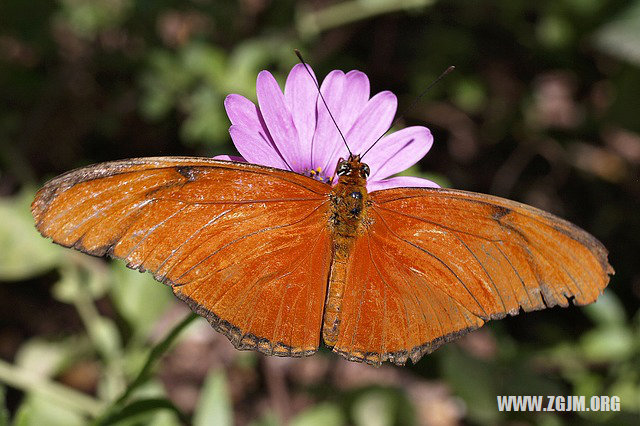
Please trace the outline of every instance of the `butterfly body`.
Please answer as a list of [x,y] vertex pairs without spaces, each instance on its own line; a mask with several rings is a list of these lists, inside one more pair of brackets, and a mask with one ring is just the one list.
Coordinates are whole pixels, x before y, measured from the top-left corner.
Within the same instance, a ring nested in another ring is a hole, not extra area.
[[593,303],[606,286],[613,271],[607,260],[607,250],[593,236],[564,220],[524,204],[487,195],[448,189],[396,188],[367,192],[368,166],[355,155],[337,165],[338,183],[332,186],[300,174],[252,164],[187,157],[162,157],[121,160],[71,171],[47,183],[37,194],[31,209],[39,232],[59,244],[98,256],[107,255],[125,260],[130,268],[151,272],[238,348],[255,350],[269,355],[306,356],[316,352],[321,340],[347,359],[377,365],[386,360],[402,365],[409,359],[415,362],[442,344],[480,327],[488,320],[558,305]]
[[361,162],[359,157],[353,156],[346,161],[341,160],[338,165],[338,183],[331,191],[330,195],[331,205],[331,213],[329,223],[330,232],[332,237],[332,260],[328,283],[327,298],[325,304],[323,324],[323,339],[326,345],[333,347],[337,340],[341,319],[341,306],[346,284],[346,275],[355,239],[366,232],[366,228],[371,225],[372,221],[369,215],[370,202],[366,187],[367,165]]

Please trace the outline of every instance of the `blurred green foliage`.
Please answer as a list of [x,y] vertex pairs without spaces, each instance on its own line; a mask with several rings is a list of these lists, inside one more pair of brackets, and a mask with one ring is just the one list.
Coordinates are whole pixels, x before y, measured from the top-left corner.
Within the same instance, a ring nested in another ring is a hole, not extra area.
[[[446,1],[424,0],[275,1],[263,0],[83,0],[35,1],[4,0],[0,5],[0,245],[0,417],[0,425],[152,424],[159,425],[195,424],[311,425],[478,424],[638,424],[640,413],[640,178],[640,0]],[[232,350],[217,341],[198,358],[204,320],[175,319],[172,292],[147,275],[127,270],[121,262],[110,263],[55,246],[37,234],[28,208],[36,189],[47,178],[83,164],[136,156],[234,154],[222,101],[228,93],[239,93],[255,100],[255,77],[260,70],[269,69],[282,84],[295,60],[292,48],[300,48],[320,78],[333,69],[359,69],[369,74],[373,92],[391,89],[405,106],[451,63],[458,69],[433,89],[400,123],[428,125],[436,136],[433,149],[409,174],[420,174],[448,186],[507,196],[559,213],[593,233],[607,245],[616,274],[604,295],[592,306],[528,314],[492,323],[459,343],[447,345],[412,367],[375,369],[350,364],[324,351],[308,360],[279,361]],[[498,413],[495,395],[618,395],[623,403],[621,412],[583,413]]]
[[12,198],[0,198],[0,221],[3,225],[3,231],[0,235],[0,245],[3,249],[3,254],[0,258],[0,276],[5,280],[18,280],[28,278],[52,268],[57,264],[60,251],[51,249],[50,244],[33,233],[33,220],[29,212],[29,207],[33,198],[34,191],[27,190]]

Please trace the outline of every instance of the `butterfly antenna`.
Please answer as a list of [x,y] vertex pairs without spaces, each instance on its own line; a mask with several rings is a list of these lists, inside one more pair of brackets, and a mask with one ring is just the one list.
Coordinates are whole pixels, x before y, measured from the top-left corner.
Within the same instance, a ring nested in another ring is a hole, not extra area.
[[[406,107],[402,113],[393,121],[389,128],[391,129],[398,121],[405,117],[406,114],[415,107],[419,100],[436,84],[455,69],[455,66],[449,66],[446,70],[423,90],[408,107]],[[387,132],[385,131],[380,137],[376,139],[374,143],[360,156],[361,159],[382,139]]]
[[331,118],[345,145],[350,156],[352,156],[352,153],[348,145],[345,137],[339,127],[332,113],[331,112],[327,103],[321,92],[320,87],[317,81],[309,69],[307,64],[304,60],[301,53],[298,49],[294,49],[295,54],[299,59],[301,63],[314,82],[320,97],[322,100]]

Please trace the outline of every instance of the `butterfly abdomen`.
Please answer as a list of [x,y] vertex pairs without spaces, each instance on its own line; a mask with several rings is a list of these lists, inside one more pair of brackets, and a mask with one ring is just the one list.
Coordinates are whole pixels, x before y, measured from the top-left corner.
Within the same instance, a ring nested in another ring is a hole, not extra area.
[[346,273],[349,257],[354,239],[341,236],[334,238],[333,247],[334,251],[329,278],[327,298],[324,309],[323,328],[322,330],[324,343],[329,346],[334,346],[337,341],[341,319],[341,311],[342,301],[346,284]]

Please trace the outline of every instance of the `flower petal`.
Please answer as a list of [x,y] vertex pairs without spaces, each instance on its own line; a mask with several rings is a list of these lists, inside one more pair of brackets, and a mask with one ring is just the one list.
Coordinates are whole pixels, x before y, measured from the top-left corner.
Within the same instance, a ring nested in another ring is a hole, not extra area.
[[[239,152],[242,150],[253,152],[257,149],[265,155],[266,161],[276,164],[284,164],[278,150],[273,141],[258,107],[251,101],[243,96],[235,94],[230,94],[225,99],[224,103],[227,114],[232,123],[232,127],[243,128],[245,132],[253,134],[252,141],[247,145],[245,136],[238,136],[239,143],[243,146],[239,147],[232,135],[232,138]],[[248,161],[258,164],[262,164],[262,156],[254,156]],[[286,163],[284,166],[273,166],[288,169]],[[235,130],[236,134],[242,134]],[[258,144],[262,147],[257,148]]]
[[232,124],[252,129],[256,132],[262,131],[267,132],[267,129],[262,120],[259,109],[257,107],[253,102],[243,96],[235,94],[230,94],[225,98],[224,105],[228,116]]
[[[346,74],[341,103],[342,107],[340,117],[338,121],[342,131],[346,132],[351,128],[366,106],[370,95],[370,86],[368,78],[364,73],[353,69]],[[348,139],[347,143],[352,143]]]
[[317,123],[312,146],[311,169],[314,169],[319,166],[324,167],[328,159],[337,146],[344,143],[330,115],[327,110],[328,107],[335,118],[340,118],[342,94],[346,78],[343,72],[338,70],[334,70],[328,74],[322,83],[321,87],[321,91],[328,106],[326,106],[320,97],[318,97],[317,104]]
[[237,125],[233,125],[228,129],[236,148],[241,155],[247,162],[274,167],[286,170],[290,170],[285,161],[269,142],[265,138],[264,134],[259,134],[252,129]]
[[435,188],[439,188],[440,186],[434,182],[426,179],[410,176],[400,176],[387,179],[371,181],[367,182],[367,190],[370,192],[386,189],[400,187],[416,187]]
[[352,152],[357,154],[362,153],[375,142],[375,140],[388,131],[396,112],[397,106],[397,98],[391,91],[383,91],[371,98],[348,133],[348,139],[350,142]]
[[233,156],[222,154],[223,155],[218,155],[213,157],[213,159],[227,161],[240,162],[245,163],[247,162],[243,157],[239,156]]
[[[351,151],[355,154],[361,153],[379,137],[387,131],[394,117],[397,106],[397,100],[395,95],[388,91],[384,91],[377,94],[369,100],[357,119],[346,135]],[[327,162],[322,167],[327,170],[327,175],[333,175],[339,158],[345,158],[349,155],[344,145],[339,147],[327,158]]]
[[261,71],[258,75],[256,89],[260,111],[274,143],[282,157],[288,165],[290,170],[299,172],[303,171],[308,162],[308,158],[303,157],[298,140],[298,134],[290,112],[285,102],[284,95],[274,77],[267,71]]
[[380,180],[405,170],[419,161],[430,149],[433,143],[433,138],[430,131],[426,127],[420,126],[413,126],[398,131],[386,136],[377,143],[367,154],[362,160],[368,164],[371,170],[370,180]]
[[[291,114],[297,131],[300,153],[301,157],[307,161],[307,169],[311,169],[311,152],[314,133],[316,129],[316,104],[318,96],[318,90],[314,82],[315,76],[310,66],[308,73],[303,64],[296,64],[288,75],[285,87],[285,100]],[[313,76],[309,76],[309,71]]]
[[[322,86],[322,92],[336,121],[339,128],[345,136],[350,147],[353,143],[346,135],[366,106],[369,97],[370,89],[368,77],[360,71],[354,70],[345,75],[340,71],[333,71],[325,79]],[[313,164],[314,168],[319,166],[324,170],[332,169],[328,175],[332,175],[339,156],[346,158],[348,153],[345,144],[321,99],[318,99],[318,122],[314,144],[314,151]]]

